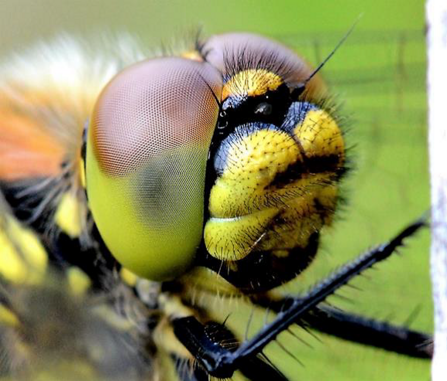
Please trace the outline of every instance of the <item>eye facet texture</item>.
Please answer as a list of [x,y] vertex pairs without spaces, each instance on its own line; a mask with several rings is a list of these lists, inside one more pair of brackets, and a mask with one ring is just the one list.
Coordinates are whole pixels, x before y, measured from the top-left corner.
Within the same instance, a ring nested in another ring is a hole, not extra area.
[[202,238],[206,161],[219,110],[218,103],[222,86],[220,74],[208,63],[179,58],[161,58],[140,63],[125,70],[112,80],[100,96],[93,115],[88,136],[87,149],[87,190],[92,213],[102,237],[114,256],[125,266],[137,274],[153,280],[164,280],[173,278],[183,272],[191,263]]

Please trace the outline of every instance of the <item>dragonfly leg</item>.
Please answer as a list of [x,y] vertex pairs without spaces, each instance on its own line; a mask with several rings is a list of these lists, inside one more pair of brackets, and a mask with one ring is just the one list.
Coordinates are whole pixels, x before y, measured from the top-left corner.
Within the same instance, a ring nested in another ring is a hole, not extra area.
[[[228,328],[221,324],[212,322],[205,324],[201,324],[195,317],[186,317],[174,319],[172,323],[177,337],[189,350],[194,357],[204,369],[208,372],[212,369],[218,368],[219,359],[229,355],[238,348],[238,344],[234,335]],[[239,370],[248,380],[252,380],[267,379],[273,381],[287,381],[287,379],[274,365],[270,363],[266,357],[260,356],[255,356],[246,359],[238,364],[237,368],[231,366],[214,372],[213,376],[220,378],[230,378],[233,374],[235,370]],[[201,367],[197,370],[200,374]]]
[[[306,326],[311,329],[346,340],[378,348],[416,358],[431,359],[433,354],[433,349],[432,345],[433,339],[431,335],[410,329],[404,326],[396,325],[383,321],[370,318],[360,315],[343,311],[333,307],[321,305],[316,307],[304,314],[295,324]],[[267,308],[277,313],[288,309],[292,302],[293,297],[289,297],[274,301],[270,299],[257,299],[253,301],[257,305]]]
[[315,307],[329,296],[333,294],[341,287],[357,276],[377,263],[391,256],[403,243],[405,239],[412,236],[422,227],[426,225],[425,219],[419,219],[407,227],[387,243],[382,244],[366,252],[331,275],[318,284],[304,296],[290,299],[290,303],[287,309],[279,311],[275,319],[260,330],[255,336],[241,344],[236,350],[230,351],[222,347],[208,336],[204,326],[194,317],[179,318],[173,321],[174,331],[177,337],[210,374],[216,377],[229,378],[244,362],[254,358],[262,352],[263,348],[291,325],[299,321]]

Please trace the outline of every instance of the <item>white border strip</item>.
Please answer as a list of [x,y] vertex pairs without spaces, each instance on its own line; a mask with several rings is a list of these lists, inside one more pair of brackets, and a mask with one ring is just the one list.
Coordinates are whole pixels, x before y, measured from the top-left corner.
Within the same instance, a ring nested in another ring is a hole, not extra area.
[[431,270],[435,308],[435,330],[434,357],[432,365],[432,381],[447,381],[447,0],[427,0],[426,10],[427,14],[428,30],[427,42],[428,48],[428,89],[429,111],[429,144],[432,210]]

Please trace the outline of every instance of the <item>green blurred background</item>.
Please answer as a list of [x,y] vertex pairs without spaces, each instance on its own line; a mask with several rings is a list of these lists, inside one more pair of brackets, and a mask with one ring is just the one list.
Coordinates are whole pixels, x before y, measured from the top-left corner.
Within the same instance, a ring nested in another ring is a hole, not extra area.
[[[393,235],[407,223],[427,210],[429,205],[426,141],[426,103],[424,85],[425,72],[424,11],[422,0],[392,1],[381,0],[295,1],[213,1],[61,0],[0,0],[0,55],[5,58],[12,51],[19,51],[39,40],[48,40],[62,32],[88,37],[109,31],[125,31],[134,33],[150,45],[166,44],[201,26],[205,35],[229,31],[249,31],[262,33],[281,40],[292,46],[311,62],[317,63],[328,54],[358,17],[362,16],[353,34],[324,69],[323,74],[343,106],[342,113],[350,118],[347,137],[355,169],[346,183],[344,194],[349,201],[333,227],[325,236],[320,256],[308,272],[286,288],[288,292],[309,288],[316,280],[365,249]],[[428,238],[427,231],[411,240],[402,253],[355,282],[361,290],[346,289],[340,293],[344,298],[332,297],[329,302],[346,309],[402,325],[417,310],[410,327],[432,332],[432,304],[430,296]],[[308,347],[291,336],[283,335],[278,339],[302,361],[302,366],[272,343],[269,355],[292,380],[381,380],[429,380],[429,363],[358,346],[320,335],[318,340],[297,328],[296,333],[313,347]]]

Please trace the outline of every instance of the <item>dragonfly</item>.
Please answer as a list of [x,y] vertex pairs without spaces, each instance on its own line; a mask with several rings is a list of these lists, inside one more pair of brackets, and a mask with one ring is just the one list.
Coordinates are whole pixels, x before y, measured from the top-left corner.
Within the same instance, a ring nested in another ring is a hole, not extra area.
[[[122,50],[100,61],[93,72],[83,60],[82,49],[69,62],[79,64],[78,73],[88,83],[95,83],[96,91],[86,94],[86,101],[73,103],[73,99],[68,91],[79,91],[61,63],[68,59],[63,54],[73,50],[74,41],[66,41],[58,46],[59,60],[49,61],[48,56],[42,55],[40,64],[53,65],[50,75],[32,79],[37,94],[29,94],[19,87],[21,76],[17,73],[26,66],[26,59],[15,63],[12,74],[8,73],[15,80],[5,84],[7,101],[18,107],[30,97],[32,107],[24,110],[18,115],[26,118],[21,125],[27,131],[25,120],[58,120],[78,126],[72,131],[58,130],[60,125],[52,126],[52,139],[39,140],[40,128],[35,132],[37,141],[42,141],[42,146],[32,147],[42,155],[24,158],[30,161],[43,160],[35,166],[47,173],[56,170],[51,167],[54,157],[61,157],[57,147],[63,143],[72,160],[60,161],[56,176],[42,176],[43,180],[35,182],[30,174],[20,178],[20,167],[14,172],[5,172],[2,188],[6,197],[2,202],[2,230],[8,250],[25,263],[27,270],[22,277],[9,273],[5,274],[4,307],[5,335],[16,335],[22,328],[29,336],[28,340],[19,341],[23,346],[49,347],[49,351],[35,361],[41,366],[40,372],[49,362],[55,363],[58,372],[64,372],[64,366],[72,371],[82,365],[93,365],[94,370],[103,372],[100,377],[144,377],[166,379],[180,377],[187,379],[207,379],[209,374],[218,377],[230,377],[233,370],[240,370],[250,379],[258,379],[260,374],[268,374],[279,379],[295,379],[295,375],[286,376],[276,366],[277,360],[271,361],[270,354],[244,355],[233,361],[234,355],[255,346],[256,340],[249,337],[257,323],[253,316],[260,313],[251,303],[273,312],[264,316],[261,332],[268,332],[277,321],[271,315],[275,312],[279,314],[297,309],[298,304],[306,302],[312,292],[323,288],[324,282],[307,293],[296,294],[301,296],[295,299],[285,298],[279,294],[257,297],[233,289],[234,284],[242,289],[244,284],[236,278],[212,280],[219,283],[217,290],[199,282],[207,283],[205,274],[196,275],[193,279],[202,291],[188,297],[189,303],[180,303],[177,297],[158,300],[156,295],[183,295],[178,289],[179,285],[172,281],[152,282],[146,279],[160,274],[142,274],[141,278],[124,268],[128,266],[135,272],[152,272],[152,268],[141,270],[144,265],[134,266],[133,261],[139,262],[139,258],[118,258],[127,264],[123,267],[119,266],[111,254],[114,250],[113,235],[105,245],[101,236],[106,228],[97,228],[95,224],[102,218],[104,227],[114,219],[113,215],[100,216],[104,209],[93,210],[93,219],[88,211],[85,196],[93,206],[93,199],[102,199],[94,193],[100,190],[88,191],[89,183],[89,161],[99,160],[97,166],[103,165],[91,147],[101,132],[91,136],[94,122],[87,122],[89,131],[84,134],[85,118],[67,118],[66,112],[75,106],[84,113],[96,99],[107,81],[115,73],[131,63],[143,60],[147,56],[128,40],[116,45]],[[330,60],[334,73],[329,70],[324,76],[335,80],[329,85],[345,92],[358,90],[362,95],[380,99],[384,87],[397,85],[396,76],[398,72],[402,94],[391,100],[395,103],[390,105],[390,97],[384,96],[382,104],[366,113],[358,113],[362,130],[356,134],[369,133],[380,141],[373,144],[380,147],[385,133],[380,123],[387,118],[391,126],[397,125],[402,126],[402,115],[406,115],[407,107],[405,86],[414,84],[414,80],[408,81],[402,73],[399,60],[404,54],[403,50],[419,40],[410,33],[402,41],[395,39],[395,64],[365,71],[372,76],[366,79],[363,71],[357,73],[350,68],[338,73]],[[302,328],[300,332],[287,331],[299,348],[296,355],[278,339],[269,341],[279,346],[282,356],[292,358],[296,368],[301,368],[300,362],[306,363],[300,352],[317,353],[321,348],[308,350],[301,335],[310,335]],[[345,314],[326,304],[301,320],[301,327],[318,327],[320,319],[327,324],[318,330],[325,332],[329,329],[327,315],[334,319]],[[57,73],[65,87],[58,95],[58,108],[47,107],[41,91],[59,85],[51,73]],[[20,356],[20,351],[13,345],[5,351],[8,360],[6,371],[14,372],[21,368],[21,364],[29,361],[26,356]],[[423,123],[421,131],[393,129],[396,138],[405,138],[404,144],[413,145],[414,138],[423,136]],[[250,315],[240,318],[228,313],[228,303],[248,305]],[[40,320],[38,316],[46,316],[45,311],[55,307],[62,304],[64,312],[48,323]],[[357,188],[377,175],[359,170]],[[396,241],[392,241],[394,246],[400,246],[404,236],[410,235],[421,225],[418,221]],[[319,55],[320,47],[312,43],[308,47],[316,62],[324,61]],[[79,227],[64,216],[83,215],[85,225]],[[51,345],[73,361],[54,361],[58,358],[51,350]],[[219,91],[210,86],[204,92],[214,95],[222,113]],[[35,322],[38,332],[49,333],[40,336],[26,330],[28,322]],[[430,338],[421,334],[416,348],[426,352],[425,340]],[[46,253],[49,259],[34,264],[35,252]],[[65,335],[70,343],[68,349],[53,337],[60,337],[60,332]],[[200,59],[194,50],[183,56],[194,63]],[[375,151],[362,160],[380,160],[380,156]],[[214,362],[223,360],[230,362],[229,368],[215,366]],[[57,222],[64,233],[60,234],[48,221]],[[34,242],[34,248],[29,257],[27,244],[30,240]],[[397,113],[394,118],[383,107],[383,103]],[[234,326],[241,326],[241,321],[247,332],[240,334]],[[84,191],[84,169],[87,173],[87,197]],[[164,303],[164,311],[172,311],[167,316],[160,312],[160,303]],[[219,311],[228,314],[220,319],[214,317]],[[372,241],[362,240],[362,247],[370,246]],[[241,340],[234,332],[238,333],[249,345],[239,344]],[[336,275],[343,278],[346,268],[342,268]],[[349,106],[355,111],[362,108],[355,103]],[[297,282],[307,277],[305,272],[297,277]],[[387,173],[391,182],[396,181],[393,173]],[[354,40],[346,48],[356,49]],[[43,210],[50,211],[45,218],[41,218]],[[345,228],[345,234],[350,242],[349,228]],[[318,254],[317,262],[331,262],[319,259],[324,254]],[[93,115],[100,115],[100,109],[98,105]],[[297,42],[300,51],[307,45]],[[200,324],[201,319],[211,321],[206,325]],[[411,308],[403,312],[408,317],[411,313]],[[407,62],[403,62],[404,69],[410,70]],[[182,272],[185,264],[176,264]],[[427,369],[427,363],[421,363],[421,369]],[[383,118],[375,122],[376,113]],[[32,229],[40,232],[37,237],[33,234]],[[417,140],[417,147],[423,147],[421,141]],[[20,305],[33,306],[23,310]],[[380,180],[376,179],[376,185],[382,186]],[[229,77],[236,75],[238,71],[234,70]],[[221,268],[213,269],[218,273],[222,273]],[[419,301],[412,301],[414,309]],[[143,345],[145,350],[143,356],[140,350]],[[71,176],[75,170],[79,177]],[[95,351],[104,355],[94,356]],[[106,187],[116,185],[107,182]],[[357,253],[349,249],[351,256]],[[311,268],[316,273],[322,270]],[[70,179],[69,183],[60,179]],[[195,306],[199,311],[192,312]],[[430,357],[427,351],[423,356]],[[200,78],[207,77],[205,72]],[[2,139],[9,137],[5,133]],[[275,338],[280,331],[275,331]],[[184,344],[179,346],[177,340]],[[218,351],[211,350],[217,346]],[[316,341],[311,335],[310,340]],[[344,257],[336,259],[343,261]],[[37,57],[33,56],[33,63]]]

